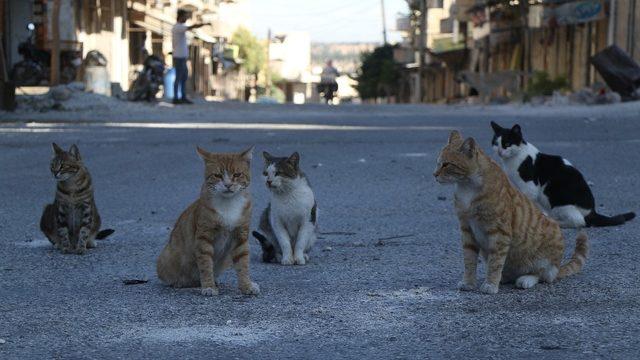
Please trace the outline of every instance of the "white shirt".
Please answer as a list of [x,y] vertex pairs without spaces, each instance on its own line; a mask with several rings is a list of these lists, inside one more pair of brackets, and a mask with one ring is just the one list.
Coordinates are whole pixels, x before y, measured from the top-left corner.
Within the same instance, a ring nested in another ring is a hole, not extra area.
[[182,58],[188,58],[189,52],[186,34],[188,27],[185,23],[176,23],[172,29],[172,39],[173,53],[173,57]]

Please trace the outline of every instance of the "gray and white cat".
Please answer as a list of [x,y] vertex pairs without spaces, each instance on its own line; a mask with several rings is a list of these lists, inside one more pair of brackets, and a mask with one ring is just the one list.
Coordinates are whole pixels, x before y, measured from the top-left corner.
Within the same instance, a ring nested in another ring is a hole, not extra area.
[[317,221],[317,206],[313,192],[306,177],[299,167],[300,157],[296,151],[290,157],[275,157],[267,152],[263,152],[265,164],[263,174],[267,188],[270,190],[271,195],[269,204],[262,214],[258,231],[252,233],[262,246],[264,262],[276,262],[285,265],[304,265],[309,259],[309,250],[316,241]]

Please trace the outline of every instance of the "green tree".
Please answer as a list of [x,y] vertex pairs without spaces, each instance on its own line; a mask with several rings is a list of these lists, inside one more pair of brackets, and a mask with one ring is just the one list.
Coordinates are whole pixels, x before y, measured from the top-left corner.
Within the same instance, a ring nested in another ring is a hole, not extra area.
[[375,48],[372,52],[366,52],[361,55],[362,64],[359,70],[356,78],[358,82],[356,88],[359,93],[361,98],[368,99],[392,96],[397,94],[398,90],[398,80],[400,76],[399,72],[393,58],[393,51],[394,47],[390,45],[386,45]]
[[239,56],[245,61],[242,65],[247,72],[256,75],[266,66],[266,58],[265,49],[262,43],[247,29],[243,27],[239,27],[233,34],[231,42],[234,44],[239,46]]

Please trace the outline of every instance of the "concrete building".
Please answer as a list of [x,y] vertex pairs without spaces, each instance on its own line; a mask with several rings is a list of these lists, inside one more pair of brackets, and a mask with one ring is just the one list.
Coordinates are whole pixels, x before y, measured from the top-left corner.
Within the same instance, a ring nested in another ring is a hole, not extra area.
[[[568,79],[571,89],[578,90],[602,80],[590,63],[590,58],[609,45],[616,44],[640,62],[640,37],[635,36],[636,25],[640,20],[640,0],[542,0],[534,2],[519,1],[467,0],[417,0],[409,2],[413,17],[420,2],[424,1],[428,10],[425,63],[427,68],[421,78],[423,90],[422,99],[416,99],[417,77],[416,69],[419,45],[419,22],[410,16],[398,20],[405,31],[405,40],[397,52],[396,61],[406,68],[403,79],[404,95],[401,101],[410,102],[424,101],[428,102],[445,101],[468,95],[471,91],[470,82],[458,82],[461,74],[474,78],[477,85],[473,90],[493,95],[512,95],[525,89],[532,73],[539,71],[546,72],[552,77],[563,76]],[[435,23],[440,23],[440,29],[435,28]]]
[[300,104],[305,103],[312,95],[313,90],[312,86],[313,78],[311,74],[311,43],[309,34],[305,32],[288,32],[277,34],[271,38],[269,45],[269,65],[271,70],[277,78],[282,79],[279,84],[285,95],[285,101]]
[[[78,51],[84,57],[90,50],[98,50],[108,59],[109,81],[125,90],[135,77],[135,71],[141,68],[146,54],[156,55],[164,59],[167,65],[171,67],[171,28],[175,24],[177,9],[184,9],[192,12],[192,21],[204,22],[212,24],[190,32],[190,71],[191,75],[188,85],[190,91],[205,96],[219,96],[224,99],[244,99],[246,80],[233,51],[228,51],[230,38],[236,28],[247,21],[245,0],[61,0],[60,21],[61,51]],[[0,3],[0,32],[6,55],[8,68],[21,60],[17,46],[28,37],[27,23],[35,23],[34,41],[37,47],[50,52],[51,35],[52,0],[5,0]]]

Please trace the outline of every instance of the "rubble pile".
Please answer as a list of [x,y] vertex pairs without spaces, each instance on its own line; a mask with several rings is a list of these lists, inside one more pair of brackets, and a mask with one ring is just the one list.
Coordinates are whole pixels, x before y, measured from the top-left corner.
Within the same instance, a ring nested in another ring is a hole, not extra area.
[[117,98],[86,92],[84,84],[77,82],[51,87],[47,94],[37,95],[22,95],[17,97],[18,105],[18,109],[27,112],[45,112],[53,110],[60,111],[78,111],[85,110],[94,111],[107,110],[111,108],[126,106],[127,103]]

